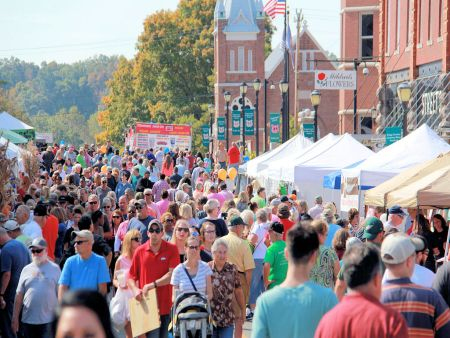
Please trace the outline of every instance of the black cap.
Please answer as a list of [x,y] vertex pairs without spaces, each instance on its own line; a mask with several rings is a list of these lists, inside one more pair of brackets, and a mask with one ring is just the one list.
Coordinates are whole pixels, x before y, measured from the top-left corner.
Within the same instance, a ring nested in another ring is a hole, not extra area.
[[62,195],[58,197],[58,202],[61,203],[67,203],[68,201],[68,200],[67,196]]
[[243,220],[241,217],[237,216],[233,217],[230,221],[230,225],[228,226],[234,227],[240,225],[247,225]]
[[273,222],[272,224],[271,222],[269,229],[274,231],[275,232],[279,234],[283,234],[284,230],[284,227],[282,223],[278,222]]

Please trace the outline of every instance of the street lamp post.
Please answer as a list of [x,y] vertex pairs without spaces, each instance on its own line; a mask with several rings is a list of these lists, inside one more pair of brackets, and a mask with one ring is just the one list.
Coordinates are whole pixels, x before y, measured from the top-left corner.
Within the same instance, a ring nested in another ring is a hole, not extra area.
[[286,95],[288,91],[289,87],[289,83],[283,79],[280,83],[279,85],[282,96],[282,143],[286,142],[289,138],[289,110],[287,106],[287,100]]
[[210,138],[211,152],[210,150],[211,157],[214,150],[213,145],[213,121],[214,105],[210,104],[209,106],[208,104],[208,108],[210,115]]
[[321,102],[321,94],[319,90],[313,90],[311,93],[311,101],[312,105],[314,108],[314,141],[316,142],[318,139],[318,108]]
[[411,93],[412,93],[411,87],[408,82],[402,82],[397,88],[397,93],[402,105],[403,115],[403,137],[407,135],[407,106],[411,97]]
[[229,106],[231,99],[231,93],[228,91],[227,90],[224,94],[224,98],[226,103],[226,148],[228,152],[229,146]]
[[242,101],[241,108],[241,124],[240,124],[242,128],[242,144],[244,148],[244,154],[242,155],[245,155],[245,151],[246,147],[245,142],[245,131],[244,120],[245,122],[244,116],[245,102],[245,98],[247,91],[248,87],[246,83],[244,81],[240,86],[240,92]]
[[259,154],[259,95],[261,87],[261,81],[258,79],[256,79],[253,83],[253,85],[256,95],[255,111],[256,117],[256,138],[255,136],[256,142],[256,156],[260,155]]

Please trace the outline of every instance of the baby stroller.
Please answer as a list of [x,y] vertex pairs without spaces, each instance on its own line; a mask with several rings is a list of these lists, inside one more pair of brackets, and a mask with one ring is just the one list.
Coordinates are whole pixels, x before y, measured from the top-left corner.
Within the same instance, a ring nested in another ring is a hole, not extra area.
[[197,292],[182,293],[177,297],[173,305],[172,312],[172,316],[173,334],[174,338],[211,338],[213,331],[213,326],[211,320],[211,310],[206,297]]

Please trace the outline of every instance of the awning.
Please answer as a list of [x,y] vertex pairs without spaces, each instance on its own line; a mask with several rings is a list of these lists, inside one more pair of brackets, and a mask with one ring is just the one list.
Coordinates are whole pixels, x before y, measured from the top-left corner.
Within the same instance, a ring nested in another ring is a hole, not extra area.
[[10,141],[11,143],[16,144],[24,144],[28,142],[28,140],[24,137],[23,136],[18,134],[13,131],[4,129],[0,129],[0,136],[2,136]]

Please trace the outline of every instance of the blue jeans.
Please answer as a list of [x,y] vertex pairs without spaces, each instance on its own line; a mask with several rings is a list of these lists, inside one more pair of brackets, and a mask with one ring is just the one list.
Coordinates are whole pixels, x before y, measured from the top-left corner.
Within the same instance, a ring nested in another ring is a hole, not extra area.
[[234,330],[234,325],[230,325],[232,326],[222,327],[214,327],[213,329],[213,333],[212,338],[233,338]]
[[170,315],[161,315],[160,318],[161,324],[160,328],[151,331],[146,333],[146,338],[168,338],[168,328],[170,321]]
[[249,304],[256,304],[256,300],[260,294],[262,294],[264,290],[263,275],[263,268],[264,260],[262,259],[254,259],[255,263],[255,269],[253,270],[251,283],[250,290]]

